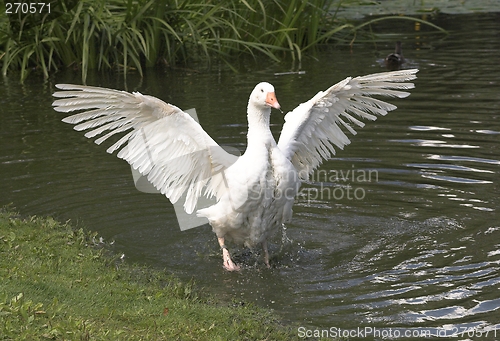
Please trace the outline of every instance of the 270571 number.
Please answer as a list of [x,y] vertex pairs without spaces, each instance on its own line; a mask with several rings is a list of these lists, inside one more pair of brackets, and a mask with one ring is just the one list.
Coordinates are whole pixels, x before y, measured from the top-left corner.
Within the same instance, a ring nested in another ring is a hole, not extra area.
[[45,12],[50,14],[51,10],[50,3],[34,3],[18,2],[14,3],[6,2],[5,7],[5,14],[31,14],[40,13],[40,14]]

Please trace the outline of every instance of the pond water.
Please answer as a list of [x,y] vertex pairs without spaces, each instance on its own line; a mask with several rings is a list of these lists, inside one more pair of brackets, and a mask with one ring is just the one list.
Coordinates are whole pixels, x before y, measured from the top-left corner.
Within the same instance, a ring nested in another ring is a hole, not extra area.
[[[393,48],[394,40],[402,40],[408,68],[418,67],[420,71],[410,98],[390,101],[398,106],[397,110],[359,130],[349,146],[323,165],[314,180],[305,185],[311,195],[297,199],[293,221],[287,225],[286,238],[278,235],[270,246],[272,269],[266,269],[258,257],[241,248],[233,248],[234,257],[245,265],[239,274],[223,271],[216,238],[208,225],[180,232],[172,204],[161,195],[139,193],[135,188],[129,166],[60,121],[63,116],[51,109],[53,85],[61,82],[82,83],[75,73],[57,74],[48,83],[32,77],[23,85],[19,85],[15,76],[4,78],[0,87],[1,125],[0,181],[1,205],[12,203],[22,214],[51,215],[62,221],[69,219],[90,230],[96,231],[130,262],[138,262],[173,273],[186,280],[192,278],[207,291],[234,302],[243,301],[274,309],[281,318],[309,328],[408,328],[412,331],[461,331],[473,327],[481,332],[500,328],[500,224],[498,211],[500,207],[500,65],[499,14],[476,16],[439,16],[432,21],[450,31],[449,35],[415,35],[413,23],[391,23],[391,27],[378,26],[373,30],[402,32],[386,42],[328,49],[301,63],[304,74],[274,76],[275,72],[291,71],[290,64],[241,63],[238,75],[228,71],[197,72],[192,70],[148,71],[144,80],[130,74],[126,81],[111,74],[92,74],[87,82],[92,85],[139,91],[153,95],[184,108],[197,107],[200,123],[219,143],[244,150],[246,141],[246,105],[249,93],[257,82],[267,80],[275,85],[279,101],[285,111],[345,77],[385,71],[381,61]],[[283,122],[282,115],[274,111],[272,129],[278,135]],[[459,340],[471,337],[459,334]]]

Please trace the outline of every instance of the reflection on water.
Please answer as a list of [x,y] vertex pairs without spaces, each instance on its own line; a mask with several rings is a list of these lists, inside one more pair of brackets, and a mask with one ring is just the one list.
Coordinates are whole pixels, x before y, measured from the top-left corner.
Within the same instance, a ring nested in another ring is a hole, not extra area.
[[[263,267],[260,255],[234,248],[235,258],[245,265],[240,274],[223,272],[215,237],[208,226],[180,232],[174,211],[166,197],[136,192],[128,165],[59,121],[62,117],[50,108],[54,82],[80,82],[74,74],[56,76],[56,80],[43,84],[33,77],[23,87],[6,78],[1,88],[2,117],[0,167],[2,204],[12,203],[24,214],[52,215],[61,220],[71,219],[99,233],[107,240],[115,240],[113,247],[130,261],[145,263],[196,281],[207,289],[228,299],[244,300],[275,309],[285,319],[316,328],[397,327],[427,328],[499,328],[500,247],[499,196],[500,154],[498,147],[500,128],[498,84],[500,42],[497,37],[500,26],[497,15],[443,18],[437,23],[452,32],[442,41],[431,37],[411,38],[404,42],[409,63],[421,69],[411,96],[403,100],[394,100],[399,109],[360,130],[346,149],[323,165],[322,170],[337,177],[315,178],[303,187],[311,195],[298,198],[293,222],[287,225],[286,235],[278,236],[270,248],[273,268],[269,271]],[[246,141],[246,104],[249,92],[258,81],[267,80],[274,84],[284,110],[288,110],[344,77],[382,71],[371,46],[354,46],[353,51],[340,48],[318,54],[317,59],[306,59],[301,67],[307,73],[273,76],[275,72],[287,72],[286,65],[251,66],[260,69],[236,74],[224,71],[200,74],[181,71],[148,74],[142,82],[130,75],[126,88],[160,97],[183,108],[197,107],[201,125],[220,143],[244,150]],[[106,75],[93,75],[90,84],[124,89],[123,81]],[[276,111],[273,115],[272,132],[279,133],[283,119]],[[376,174],[370,178],[352,177],[355,171]],[[377,48],[390,52],[394,46],[392,41]],[[358,190],[357,195],[347,195],[349,189]]]

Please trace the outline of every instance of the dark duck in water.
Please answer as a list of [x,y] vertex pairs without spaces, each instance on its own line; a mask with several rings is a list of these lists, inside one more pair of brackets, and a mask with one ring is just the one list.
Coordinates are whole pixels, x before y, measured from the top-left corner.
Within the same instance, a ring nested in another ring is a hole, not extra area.
[[399,70],[401,66],[405,61],[405,58],[403,57],[402,50],[402,45],[400,41],[396,42],[395,52],[394,52],[390,54],[385,58],[385,62],[386,66],[389,70]]

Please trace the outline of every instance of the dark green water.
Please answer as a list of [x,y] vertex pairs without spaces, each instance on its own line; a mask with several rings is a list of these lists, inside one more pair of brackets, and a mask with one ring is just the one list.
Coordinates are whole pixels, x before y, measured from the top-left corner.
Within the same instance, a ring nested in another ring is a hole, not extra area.
[[[1,126],[0,181],[1,205],[12,203],[23,214],[51,215],[60,220],[70,219],[91,230],[97,231],[131,262],[139,262],[174,273],[185,279],[194,278],[199,285],[230,300],[241,300],[272,308],[285,319],[310,328],[425,328],[462,332],[467,327],[483,331],[500,327],[500,223],[499,219],[500,193],[500,15],[492,14],[479,16],[441,16],[433,22],[451,31],[449,36],[413,36],[413,24],[404,23],[389,29],[406,32],[393,38],[402,40],[408,68],[416,67],[421,70],[411,97],[393,101],[399,109],[358,131],[351,145],[324,164],[314,181],[303,187],[312,189],[308,198],[299,198],[294,210],[294,221],[287,225],[288,242],[281,244],[281,235],[270,245],[272,270],[266,269],[243,249],[234,249],[235,256],[245,265],[241,273],[228,273],[223,270],[215,237],[208,226],[180,232],[172,205],[163,196],[140,193],[134,187],[129,166],[60,121],[62,116],[51,109],[53,85],[60,82],[81,83],[77,74],[59,74],[46,83],[32,76],[25,85],[19,85],[15,76],[3,79],[0,86]],[[242,63],[240,74],[217,70],[200,73],[183,70],[148,73],[143,81],[131,74],[126,82],[112,75],[93,74],[88,84],[137,91],[155,96],[184,108],[197,107],[200,124],[220,143],[244,150],[246,139],[246,105],[249,93],[257,82],[265,80],[274,83],[281,106],[286,111],[345,77],[385,71],[380,61],[393,49],[393,40],[383,44],[355,45],[353,49],[333,48],[303,62],[303,75],[274,76],[275,72],[289,71],[289,64]],[[276,110],[273,114],[273,130],[279,135],[283,118]]]

